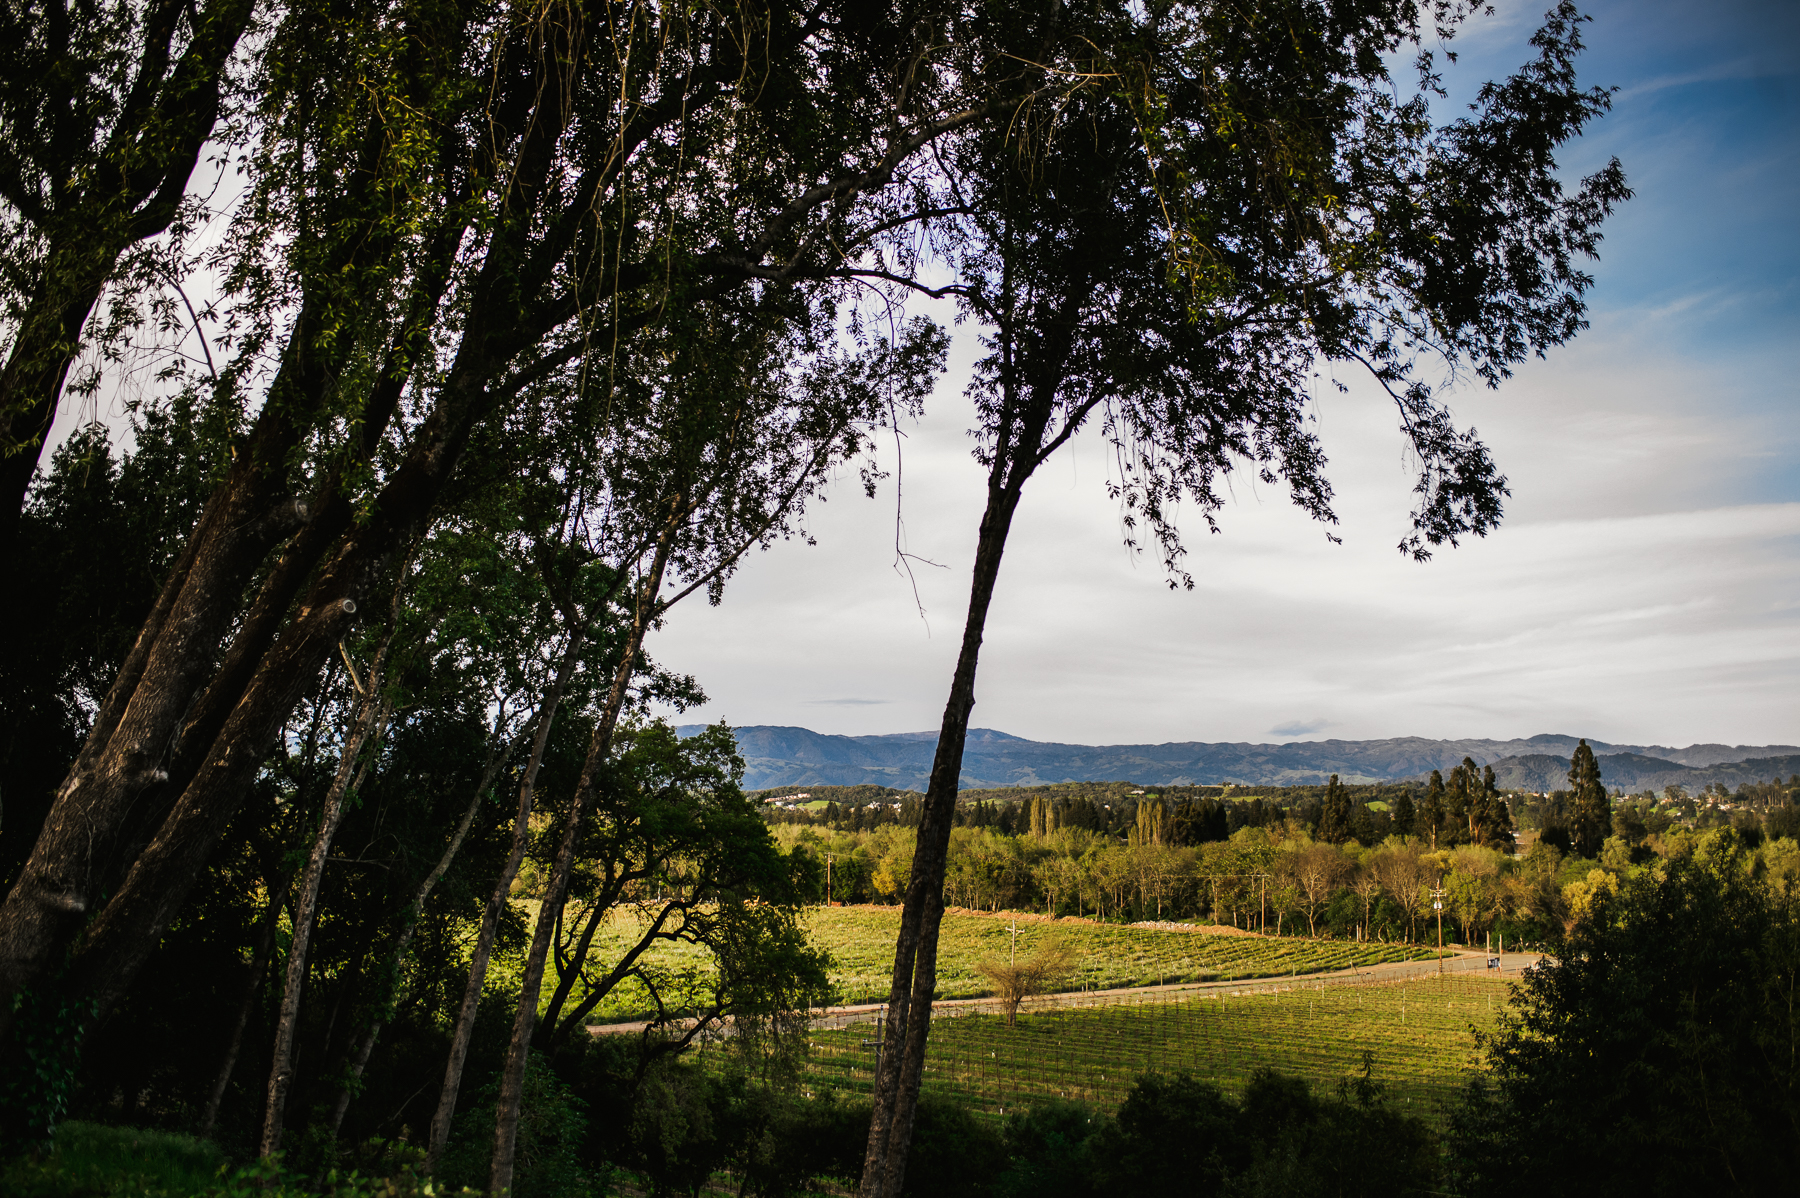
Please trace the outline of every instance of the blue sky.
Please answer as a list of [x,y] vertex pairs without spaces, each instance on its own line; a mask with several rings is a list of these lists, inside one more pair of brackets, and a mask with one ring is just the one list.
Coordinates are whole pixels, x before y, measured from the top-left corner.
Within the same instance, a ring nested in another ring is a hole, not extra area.
[[[1197,539],[1195,593],[1169,593],[1153,562],[1133,561],[1120,547],[1099,446],[1077,443],[1032,482],[1011,542],[985,650],[974,722],[1028,737],[1094,743],[1570,733],[1638,743],[1800,743],[1800,221],[1800,4],[1636,2],[1591,5],[1583,80],[1618,87],[1614,110],[1562,158],[1571,179],[1618,155],[1638,195],[1609,223],[1586,335],[1497,391],[1457,395],[1457,415],[1481,428],[1515,487],[1507,524],[1496,534],[1418,567],[1394,554],[1410,486],[1388,410],[1366,385],[1320,400],[1320,422],[1340,492],[1344,545],[1331,545],[1278,495],[1247,487],[1223,516],[1224,536]],[[688,717],[862,734],[936,727],[962,618],[981,480],[961,432],[969,425],[955,369],[906,443],[908,548],[950,567],[920,572],[918,597],[894,567],[894,493],[866,502],[849,482],[810,518],[818,547],[783,545],[749,563],[717,609],[679,609],[651,649],[669,665],[695,672],[714,700]],[[1522,62],[1542,5],[1502,6],[1458,36],[1453,98]]]

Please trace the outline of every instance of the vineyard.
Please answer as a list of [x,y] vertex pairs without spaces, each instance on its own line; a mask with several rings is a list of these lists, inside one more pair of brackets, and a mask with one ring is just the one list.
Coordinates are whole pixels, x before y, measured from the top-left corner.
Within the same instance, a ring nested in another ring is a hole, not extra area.
[[[1064,943],[1074,950],[1078,966],[1064,988],[1078,992],[1190,982],[1243,980],[1312,974],[1397,961],[1432,959],[1435,951],[1408,944],[1210,934],[1194,931],[1098,924],[1076,919],[1048,921],[1028,916],[995,915],[952,910],[945,913],[940,930],[938,972],[940,998],[969,998],[988,994],[992,987],[975,969],[984,956],[1004,958],[1015,949],[1012,926],[1017,926],[1017,953],[1028,954],[1046,942]],[[810,943],[831,955],[830,975],[841,1004],[879,1003],[888,997],[899,908],[867,906],[809,909],[800,920]],[[633,982],[626,982],[601,1005],[591,1021],[601,1023],[642,1018],[649,1010],[648,995]],[[636,916],[623,911],[606,924],[595,940],[594,960],[611,963],[638,935]],[[646,955],[648,963],[672,970],[706,970],[705,956],[691,946],[663,943]]]
[[[1489,976],[1463,973],[1376,984],[1300,984],[1240,995],[1169,992],[1105,996],[1086,1006],[1046,1006],[1022,1012],[1013,1028],[992,1012],[933,1019],[924,1087],[996,1114],[1049,1097],[1079,1100],[1110,1112],[1122,1100],[1136,1075],[1146,1072],[1186,1072],[1236,1093],[1254,1070],[1265,1066],[1327,1086],[1359,1070],[1364,1050],[1373,1054],[1375,1076],[1401,1108],[1436,1123],[1444,1106],[1477,1062],[1472,1030],[1491,1027],[1509,992],[1503,983]],[[810,1087],[866,1094],[875,1064],[877,1028],[871,1022],[812,1032],[807,1076]]]
[[[1067,988],[1080,991],[1204,981],[1251,979],[1315,973],[1394,961],[1431,959],[1434,951],[1407,944],[1204,934],[1194,931],[1098,924],[1072,918],[1052,921],[949,910],[943,918],[938,948],[938,994],[949,999],[987,994],[990,987],[974,968],[984,956],[1006,957],[1013,949],[1012,925],[1017,924],[1017,953],[1027,954],[1046,941],[1065,943],[1075,951],[1079,965]],[[900,910],[886,906],[812,909],[803,919],[810,941],[830,953],[841,1003],[884,1002],[888,993]]]

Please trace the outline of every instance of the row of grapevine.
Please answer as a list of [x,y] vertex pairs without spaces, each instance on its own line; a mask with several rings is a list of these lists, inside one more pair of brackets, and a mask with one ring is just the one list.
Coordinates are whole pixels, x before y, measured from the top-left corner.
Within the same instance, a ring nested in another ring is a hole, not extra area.
[[[1505,987],[1484,974],[1464,972],[1358,984],[1267,985],[1236,993],[1161,991],[1096,997],[1086,1004],[1037,1005],[1009,1028],[999,1015],[985,1011],[933,1020],[925,1086],[995,1114],[1048,1097],[1077,1099],[1109,1111],[1122,1101],[1135,1076],[1147,1072],[1185,1072],[1237,1092],[1256,1068],[1268,1067],[1330,1085],[1359,1069],[1364,1050],[1373,1053],[1376,1078],[1401,1105],[1435,1121],[1476,1060],[1472,1029],[1490,1027],[1506,999]],[[874,1023],[840,1021],[814,1030],[807,1076],[809,1086],[859,1092],[869,1088],[878,1049]]]

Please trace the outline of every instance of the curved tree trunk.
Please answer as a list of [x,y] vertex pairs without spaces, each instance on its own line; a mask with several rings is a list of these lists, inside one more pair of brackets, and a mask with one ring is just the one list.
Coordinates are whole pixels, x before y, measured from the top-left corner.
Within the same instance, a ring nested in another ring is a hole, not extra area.
[[900,1194],[920,1085],[936,975],[937,943],[944,903],[945,870],[966,737],[974,701],[974,686],[985,625],[1011,521],[1017,505],[1019,481],[1005,487],[994,482],[981,524],[965,629],[938,740],[896,943],[894,973],[887,1007],[886,1040],[878,1065],[871,1124],[860,1192],[863,1198],[896,1198]]
[[489,1191],[496,1198],[505,1198],[512,1189],[517,1136],[526,1067],[536,1027],[537,1007],[549,951],[572,870],[576,841],[602,765],[610,755],[612,740],[637,667],[637,658],[658,608],[664,570],[671,552],[674,520],[659,541],[635,603],[632,627],[626,639],[604,707],[595,728],[581,774],[567,812],[552,871],[544,891],[524,969],[507,1058],[501,1078]]
[[[483,803],[503,767],[520,746],[524,731],[510,741],[498,742],[499,731],[496,727],[496,739],[472,797],[437,864],[420,884],[404,916],[402,929],[390,954],[386,977],[397,978],[430,895],[454,862]],[[374,1014],[350,1063],[350,1069],[338,1092],[328,1124],[327,1138],[335,1141],[382,1029],[391,1016],[397,993],[391,990],[379,1010]]]
[[522,776],[510,851],[486,907],[471,961],[469,979],[457,1018],[439,1102],[432,1121],[425,1172],[435,1174],[447,1144],[485,977],[498,925],[527,846],[530,818],[534,808],[535,782],[556,710],[579,662],[584,637],[582,628],[571,622],[569,642],[553,682],[539,706],[531,753]]
[[293,930],[271,1064],[260,1155],[268,1158],[280,1150],[286,1101],[292,1075],[291,1063],[298,1011],[307,971],[309,945],[324,868],[365,743],[378,739],[377,726],[386,723],[386,705],[377,692],[379,662],[370,670],[369,688],[358,703],[356,716],[342,746],[339,768],[324,802],[319,831],[315,838],[302,879],[293,914]]

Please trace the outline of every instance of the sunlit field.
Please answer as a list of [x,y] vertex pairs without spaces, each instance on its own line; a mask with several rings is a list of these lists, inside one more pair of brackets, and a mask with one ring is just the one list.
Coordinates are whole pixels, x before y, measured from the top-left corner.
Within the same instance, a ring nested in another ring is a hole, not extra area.
[[[1266,1066],[1328,1087],[1360,1071],[1365,1050],[1373,1055],[1374,1076],[1402,1108],[1433,1122],[1478,1061],[1472,1030],[1491,1028],[1509,993],[1506,984],[1490,976],[1464,973],[1372,984],[1300,984],[1270,992],[1233,995],[1156,992],[1098,997],[1091,1006],[1044,1007],[1022,1012],[1014,1028],[991,1012],[932,1020],[925,1086],[995,1115],[1049,1097],[1076,1099],[1110,1111],[1121,1101],[1135,1076],[1145,1072],[1185,1072],[1237,1093],[1254,1070]],[[875,1063],[873,1023],[813,1030],[807,1071],[809,1086],[866,1094]]]

